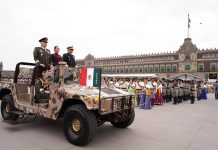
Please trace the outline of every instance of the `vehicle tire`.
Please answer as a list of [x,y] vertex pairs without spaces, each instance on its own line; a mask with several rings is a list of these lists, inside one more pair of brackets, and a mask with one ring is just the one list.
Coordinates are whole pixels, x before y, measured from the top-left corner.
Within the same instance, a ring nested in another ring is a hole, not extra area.
[[126,128],[132,124],[135,118],[135,113],[134,108],[130,108],[132,109],[129,109],[128,116],[126,120],[121,121],[117,122],[111,121],[111,123],[114,127],[119,128]]
[[66,111],[64,115],[63,125],[64,127],[64,133],[66,138],[70,143],[81,146],[88,144],[95,136],[97,132],[97,121],[95,115],[90,111],[83,105],[77,104],[79,105],[74,105],[69,107]]
[[5,95],[2,99],[1,106],[1,114],[3,119],[6,120],[17,120],[19,116],[19,115],[11,113],[9,112],[11,111],[15,111],[16,109],[14,105],[13,98],[12,96],[8,94],[9,95]]

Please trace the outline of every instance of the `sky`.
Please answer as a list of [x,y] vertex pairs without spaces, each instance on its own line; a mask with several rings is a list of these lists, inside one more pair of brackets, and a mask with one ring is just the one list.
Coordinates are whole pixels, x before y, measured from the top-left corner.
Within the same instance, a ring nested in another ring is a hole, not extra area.
[[90,53],[97,58],[102,57],[153,53],[170,52],[177,51],[187,36],[188,12],[191,20],[190,35],[193,43],[200,49],[213,48],[218,47],[218,0],[162,0],[34,0],[0,0],[0,61],[2,61],[4,66],[4,70],[13,70],[17,62],[34,62],[33,57],[33,48],[41,45],[38,40],[44,37],[48,37],[48,48],[53,52],[54,45],[58,45],[61,49],[60,54],[67,52],[66,47],[72,45],[74,46],[74,54],[77,59],[82,59]]

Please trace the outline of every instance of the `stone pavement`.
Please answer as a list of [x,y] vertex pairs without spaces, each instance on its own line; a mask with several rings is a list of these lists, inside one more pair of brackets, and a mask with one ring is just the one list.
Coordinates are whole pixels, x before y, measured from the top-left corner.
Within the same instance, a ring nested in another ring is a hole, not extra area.
[[165,104],[162,106],[156,106],[151,110],[143,110],[136,108],[136,117],[134,123],[128,129],[117,129],[108,123],[98,128],[98,132],[97,135],[91,143],[84,147],[75,146],[68,143],[63,134],[62,129],[62,124],[61,120],[57,121],[42,118],[38,118],[36,122],[13,126],[4,123],[0,121],[0,149],[3,150],[79,150],[83,149],[94,150],[119,150],[123,149],[128,150],[173,150],[218,150],[218,100],[215,100],[213,94],[208,94],[209,100],[196,101],[194,105],[187,102],[177,105],[169,104]]

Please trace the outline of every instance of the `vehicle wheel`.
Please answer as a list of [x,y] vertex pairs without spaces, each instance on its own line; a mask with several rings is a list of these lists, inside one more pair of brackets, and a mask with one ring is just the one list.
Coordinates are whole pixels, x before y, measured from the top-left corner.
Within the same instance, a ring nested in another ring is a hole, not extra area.
[[70,143],[81,146],[88,144],[94,137],[96,135],[97,129],[97,121],[95,115],[91,111],[87,110],[85,106],[81,105],[73,105],[67,109],[64,115],[64,123],[63,121],[64,127],[64,132],[65,136]]
[[17,120],[19,116],[20,115],[17,115],[9,112],[11,111],[15,111],[16,109],[14,105],[13,98],[11,95],[6,95],[2,98],[1,107],[1,114],[3,119],[6,120]]
[[134,108],[130,108],[132,109],[129,109],[127,118],[124,120],[116,122],[112,121],[111,122],[112,125],[117,128],[126,128],[132,124],[134,120],[135,116],[135,113]]

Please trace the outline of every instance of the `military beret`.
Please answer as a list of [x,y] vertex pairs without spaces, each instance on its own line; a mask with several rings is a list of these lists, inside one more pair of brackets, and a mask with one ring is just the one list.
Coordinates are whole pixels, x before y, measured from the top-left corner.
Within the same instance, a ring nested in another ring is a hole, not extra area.
[[43,42],[48,43],[48,38],[46,37],[43,38],[39,40],[39,42]]
[[67,49],[74,49],[73,46],[68,46]]

